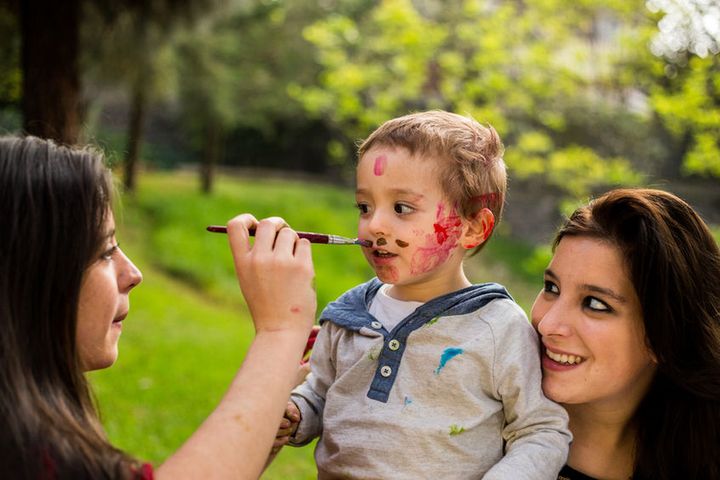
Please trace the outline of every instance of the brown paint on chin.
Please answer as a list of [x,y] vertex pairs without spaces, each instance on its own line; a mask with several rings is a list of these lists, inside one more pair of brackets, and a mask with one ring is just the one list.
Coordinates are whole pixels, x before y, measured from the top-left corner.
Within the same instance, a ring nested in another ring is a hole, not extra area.
[[399,247],[404,248],[408,247],[409,245],[410,244],[399,239],[394,242],[399,246]]
[[387,242],[385,238],[379,238],[378,240],[377,238],[376,245],[379,246],[384,246],[388,243]]

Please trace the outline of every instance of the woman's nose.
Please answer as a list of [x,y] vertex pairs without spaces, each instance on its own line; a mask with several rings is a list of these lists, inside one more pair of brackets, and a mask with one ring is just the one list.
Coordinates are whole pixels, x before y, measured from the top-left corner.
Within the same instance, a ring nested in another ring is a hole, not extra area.
[[142,282],[143,278],[141,271],[138,269],[125,253],[121,251],[123,263],[119,276],[120,287],[122,291],[129,291]]
[[533,307],[532,314],[532,322],[540,334],[545,337],[550,336],[565,336],[569,335],[571,331],[568,312],[566,311],[561,303],[557,301],[541,305],[536,305],[540,302],[546,303],[542,300],[538,299]]

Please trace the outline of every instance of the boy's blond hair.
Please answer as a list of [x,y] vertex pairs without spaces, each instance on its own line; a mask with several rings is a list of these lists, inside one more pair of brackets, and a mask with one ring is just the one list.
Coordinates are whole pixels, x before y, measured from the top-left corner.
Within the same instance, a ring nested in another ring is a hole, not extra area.
[[492,126],[485,127],[471,118],[444,111],[435,110],[410,114],[390,120],[384,123],[362,142],[358,150],[358,159],[375,146],[401,147],[407,149],[412,157],[437,159],[441,186],[444,193],[464,218],[470,218],[482,208],[489,208],[495,216],[496,226],[501,218],[507,186],[506,168],[502,157],[504,149],[498,134]]

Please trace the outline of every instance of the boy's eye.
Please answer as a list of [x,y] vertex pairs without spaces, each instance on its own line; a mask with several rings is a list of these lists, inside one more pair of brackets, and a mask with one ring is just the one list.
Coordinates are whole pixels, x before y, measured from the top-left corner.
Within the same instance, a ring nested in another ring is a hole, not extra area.
[[356,205],[361,214],[365,214],[369,212],[369,206],[366,204],[358,202]]
[[612,310],[606,303],[594,297],[586,297],[583,302],[585,306],[591,310],[601,312],[608,312]]
[[544,291],[548,293],[555,294],[555,295],[559,294],[559,288],[552,282],[547,280],[545,281],[544,282]]
[[415,210],[414,209],[408,205],[400,203],[395,203],[394,208],[395,213],[400,214],[406,214],[411,213]]

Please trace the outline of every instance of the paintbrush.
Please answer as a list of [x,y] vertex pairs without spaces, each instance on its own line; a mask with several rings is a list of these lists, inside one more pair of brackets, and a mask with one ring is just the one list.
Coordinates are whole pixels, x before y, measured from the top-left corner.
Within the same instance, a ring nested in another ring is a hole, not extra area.
[[[319,233],[303,232],[296,232],[299,237],[307,239],[312,243],[321,244],[348,245],[358,245],[368,247],[372,247],[372,241],[359,239],[354,239],[337,235]],[[227,233],[227,228],[224,226],[212,225],[207,227],[207,231],[217,233]],[[255,229],[249,229],[250,236],[255,236]]]

